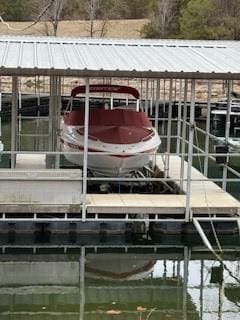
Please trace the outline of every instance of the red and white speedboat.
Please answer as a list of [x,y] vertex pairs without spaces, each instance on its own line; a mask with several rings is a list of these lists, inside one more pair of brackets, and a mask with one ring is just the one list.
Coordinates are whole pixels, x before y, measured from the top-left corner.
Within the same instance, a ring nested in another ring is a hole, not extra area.
[[[156,153],[161,141],[159,136],[144,112],[138,111],[139,107],[139,92],[134,88],[125,86],[113,85],[92,85],[88,88],[90,92],[105,92],[131,94],[137,99],[136,110],[128,109],[127,106],[113,109],[97,108],[90,105],[89,118],[88,152],[88,168],[98,173],[109,176],[122,176],[138,170],[144,166],[148,165],[154,154]],[[84,109],[72,110],[72,103],[75,96],[80,93],[85,93],[85,86],[78,86],[72,90],[69,106],[64,114],[61,124],[61,136],[62,150],[66,152],[65,157],[72,163],[82,166],[83,162],[84,136]],[[68,155],[67,152],[73,152]]]

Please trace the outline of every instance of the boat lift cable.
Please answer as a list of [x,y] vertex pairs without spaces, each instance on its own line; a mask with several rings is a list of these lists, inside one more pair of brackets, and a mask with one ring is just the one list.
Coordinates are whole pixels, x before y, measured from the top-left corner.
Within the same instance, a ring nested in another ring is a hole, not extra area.
[[[220,262],[223,267],[233,279],[240,283],[240,279],[236,277],[233,273],[227,266],[224,262],[221,256],[215,251],[204,232],[197,218],[193,218],[193,223],[197,230],[202,240],[209,250],[210,251],[212,252],[216,259]],[[211,226],[219,251],[223,254],[223,251],[220,244],[213,222],[211,218],[210,210],[207,198],[205,184],[203,180],[203,182],[204,194],[208,212]],[[198,134],[197,130],[195,130],[196,134],[196,141],[198,147],[199,145]],[[200,170],[202,173],[202,168],[200,156],[198,155]],[[196,128],[196,124],[194,124],[195,129]]]
[[240,279],[233,274],[233,273],[227,266],[224,262],[222,258],[214,249],[207,238],[197,218],[193,218],[193,223],[199,233],[200,236],[204,243],[207,247],[213,254],[218,261],[220,262],[223,267],[228,273],[231,277],[239,283],[240,283]]

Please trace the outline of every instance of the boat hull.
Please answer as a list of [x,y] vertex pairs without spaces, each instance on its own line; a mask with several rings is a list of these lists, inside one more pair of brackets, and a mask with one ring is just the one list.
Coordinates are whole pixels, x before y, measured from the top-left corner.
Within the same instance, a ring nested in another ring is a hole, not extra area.
[[[100,173],[104,175],[113,176],[119,176],[126,175],[132,172],[136,171],[145,166],[147,166],[152,159],[157,150],[156,148],[143,152],[139,154],[129,154],[125,156],[118,154],[104,154],[105,151],[95,152],[89,148],[88,152],[88,156],[87,163],[88,168],[96,172]],[[65,158],[70,162],[81,167],[83,166],[83,147],[79,145],[70,146],[66,141],[62,143],[62,150],[65,154]],[[110,150],[105,152],[111,152]]]

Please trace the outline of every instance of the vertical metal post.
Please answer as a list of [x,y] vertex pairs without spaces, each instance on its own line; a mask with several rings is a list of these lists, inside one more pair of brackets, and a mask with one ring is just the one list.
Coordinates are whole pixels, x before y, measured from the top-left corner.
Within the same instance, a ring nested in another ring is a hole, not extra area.
[[[161,106],[162,108],[161,113],[163,117],[163,119],[161,129],[161,134],[164,135],[165,135],[165,122],[166,124],[165,117],[165,109],[166,105],[165,96],[165,85],[166,87],[165,83],[166,81],[165,79],[162,81],[160,79],[160,91],[162,86],[162,89],[163,87],[162,92],[163,90],[162,94],[162,102]],[[162,83],[162,84],[161,86],[161,81]],[[161,96],[161,93],[160,94]]]
[[85,96],[85,110],[84,129],[84,145],[83,164],[83,182],[82,201],[82,221],[86,221],[86,204],[87,184],[87,180],[88,152],[88,139],[89,119],[89,78],[86,78],[85,83],[86,83]]
[[159,127],[159,107],[160,91],[160,79],[157,79],[156,95],[155,111],[155,129],[158,133]]
[[[0,115],[0,163],[1,161],[1,151],[5,150],[4,149],[4,146],[2,142],[2,120]],[[2,91],[1,84],[1,77],[0,80],[0,113],[1,115],[2,107],[2,94],[1,89]]]
[[185,246],[184,249],[184,270],[183,281],[184,279],[183,286],[183,319],[186,320],[187,320],[187,295],[188,281],[189,271],[188,273],[189,263],[189,257],[190,253],[188,247]]
[[[21,87],[21,83],[19,80],[18,85],[18,110],[17,114],[18,122],[18,126],[16,134],[16,144],[19,151],[21,150],[21,133],[22,121],[21,116],[22,100]],[[18,135],[18,140],[17,138]]]
[[211,80],[208,80],[208,89],[207,106],[207,110],[206,127],[205,145],[205,154],[206,154],[204,158],[204,175],[207,176],[208,176],[208,155],[207,155],[209,151],[209,139],[210,129],[211,111],[211,96],[212,84]]
[[[60,77],[52,76],[50,78],[50,88],[49,109],[49,143],[48,150],[51,151],[56,151],[57,147],[57,130],[59,126],[58,123],[58,117],[57,113],[59,106],[59,99],[61,99],[61,88]],[[59,166],[59,160],[57,160],[55,156],[50,156],[50,165],[51,167],[55,166]]]
[[[232,84],[232,80],[228,80],[227,83],[227,111],[226,115],[225,134],[225,142],[227,146],[228,144],[229,137],[230,131],[230,123],[231,105],[231,98]],[[226,190],[227,184],[226,180],[227,178],[227,163],[223,165],[223,179],[222,186],[223,190]],[[227,158],[227,162],[228,162],[228,156]]]
[[[159,107],[160,91],[160,79],[157,79],[156,92],[155,109],[155,115],[154,124],[156,132],[160,133],[159,132]],[[156,154],[153,155],[152,163],[152,167],[154,170],[156,163]]]
[[186,210],[185,219],[186,221],[190,221],[190,212],[191,210],[190,206],[191,194],[191,180],[192,164],[192,160],[194,136],[194,127],[195,123],[194,119],[195,105],[195,79],[192,79],[191,84],[191,98],[190,113],[189,136],[188,151],[188,155],[187,176],[187,181],[186,202]]
[[136,104],[136,111],[139,112],[140,106],[140,101],[141,100],[137,99]]
[[[13,76],[12,79],[12,99],[11,118],[11,152],[15,152],[16,150],[17,145],[16,142],[16,137],[17,129],[16,131],[17,126],[18,100],[18,78],[15,76]],[[11,154],[11,169],[14,169],[16,164],[16,154],[12,153]]]
[[200,271],[200,320],[203,320],[203,288],[204,282],[203,284],[204,278],[203,280],[204,276],[204,262],[201,258]]
[[84,320],[85,299],[85,246],[84,248],[82,245],[81,250],[79,265],[79,286],[80,300],[79,309],[80,307],[79,314],[79,320]]
[[171,140],[172,122],[172,95],[173,83],[173,79],[170,79],[169,94],[169,99],[168,112],[168,116],[167,133],[167,146],[166,151],[167,149],[167,155],[165,163],[165,177],[168,177],[169,175],[169,166],[170,160],[171,144]]
[[148,116],[148,104],[149,100],[148,102],[149,96],[149,91],[148,93],[149,89],[149,79],[146,79],[146,85],[145,100],[145,112]]
[[50,88],[49,103],[48,120],[48,151],[52,151],[52,118],[53,100],[53,78],[51,75],[49,80],[50,84]]
[[164,79],[163,82],[164,82],[163,87],[163,111],[165,114],[166,108],[166,79]]
[[[62,105],[61,96],[62,95],[61,91],[62,87],[61,82],[61,77],[57,77],[56,80],[56,105],[54,119],[55,119],[54,122],[55,140],[54,142],[55,146],[55,151],[60,151],[60,137],[59,133],[60,127],[60,122]],[[55,158],[55,168],[59,168],[60,166],[60,156],[58,153]]]
[[187,107],[188,109],[187,102],[188,84],[188,80],[185,80],[184,87],[184,96],[183,113],[183,117],[182,134],[182,138],[181,151],[182,155],[181,157],[180,176],[180,189],[183,190],[183,186],[184,170],[185,150],[186,146],[185,140],[186,142],[186,130],[187,112]]
[[[0,89],[0,114],[1,114],[2,108],[2,96],[1,87]],[[2,137],[2,125],[1,116],[0,117],[0,140]]]
[[154,84],[154,80],[151,80],[151,91],[150,106],[150,111],[149,115],[152,116],[153,108],[153,102],[155,93],[154,90],[155,92],[154,88],[155,88]]
[[180,292],[181,288],[181,282],[182,284],[181,278],[182,280],[180,271],[181,265],[181,261],[179,260],[177,260],[177,309],[179,310],[181,305],[180,301],[181,291]]
[[[177,138],[176,149],[176,153],[179,154],[180,152],[180,140],[181,126],[182,108],[182,79],[180,79],[179,86],[179,95],[178,108],[178,112],[177,129]],[[176,82],[175,84],[175,102],[176,100]]]
[[54,99],[55,81],[54,76],[50,76],[50,89],[49,106],[49,120],[48,135],[49,133],[48,149],[49,151],[53,151],[53,123],[54,105]]
[[218,314],[218,320],[222,320],[223,318],[223,312],[222,312],[224,300],[225,299],[224,290],[224,282],[221,282],[219,285],[219,299]]

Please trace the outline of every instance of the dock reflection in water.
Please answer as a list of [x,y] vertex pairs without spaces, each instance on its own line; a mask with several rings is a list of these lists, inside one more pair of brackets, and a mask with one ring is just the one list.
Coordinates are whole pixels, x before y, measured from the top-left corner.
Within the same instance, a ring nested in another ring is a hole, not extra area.
[[240,319],[240,285],[238,281],[240,272],[239,252],[235,251],[228,252],[224,258],[224,262],[231,272],[224,270],[219,262],[214,260],[211,254],[203,247],[194,247],[161,245],[140,247],[132,246],[103,247],[91,246],[76,246],[60,248],[39,246],[39,247],[24,246],[21,250],[21,254],[17,254],[18,248],[4,247],[0,256],[0,320],[7,320],[50,320],[54,319],[75,320],[106,319],[133,320],[175,320],[180,319],[197,320],[230,319],[228,320]]

